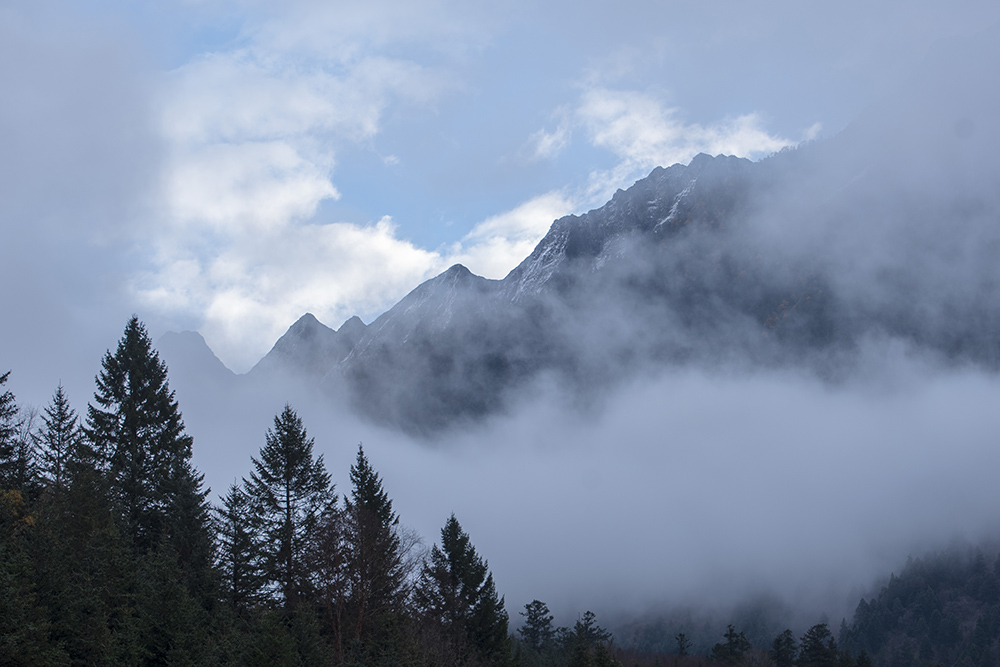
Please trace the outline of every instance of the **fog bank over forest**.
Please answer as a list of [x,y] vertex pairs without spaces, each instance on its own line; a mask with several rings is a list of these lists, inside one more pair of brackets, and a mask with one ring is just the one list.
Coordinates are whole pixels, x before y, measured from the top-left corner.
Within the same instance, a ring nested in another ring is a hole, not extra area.
[[[867,374],[835,385],[807,373],[682,370],[637,380],[583,409],[546,382],[537,383],[511,413],[431,442],[372,427],[304,395],[285,394],[300,413],[342,494],[358,441],[382,476],[403,522],[432,543],[448,515],[454,511],[491,567],[512,615],[533,599],[545,600],[563,624],[585,609],[616,617],[688,604],[700,609],[723,608],[762,594],[776,597],[809,621],[821,614],[847,615],[873,582],[902,566],[906,559],[960,540],[975,542],[996,537],[1000,528],[1000,491],[997,487],[1000,380],[990,373],[934,366],[898,346],[871,349]],[[181,385],[177,395],[195,442],[194,461],[216,493],[247,473],[282,399],[230,407],[239,418],[204,414],[203,403]]]
[[[678,236],[656,248],[607,244],[628,255],[607,283],[581,283],[592,311],[564,303],[553,355],[596,370],[573,387],[555,370],[519,377],[491,415],[418,437],[358,416],[340,387],[276,375],[256,385],[231,374],[202,375],[182,358],[163,353],[194,449],[193,462],[212,488],[212,502],[248,473],[274,417],[288,403],[300,414],[342,495],[360,441],[404,524],[415,529],[429,547],[452,511],[488,562],[515,626],[524,603],[543,599],[565,626],[587,608],[609,623],[676,607],[723,610],[761,596],[778,600],[805,626],[828,614],[834,627],[875,581],[902,566],[906,559],[959,541],[977,544],[1000,538],[1000,375],[1000,262],[1000,87],[1000,25],[971,38],[946,40],[839,136],[755,164],[739,160],[739,169],[788,169],[749,196],[741,227],[729,235]],[[0,211],[19,221],[43,199],[46,225],[16,224],[5,230],[18,255],[1,268],[29,288],[7,290],[7,309],[25,324],[6,333],[2,374],[10,367],[13,392],[39,406],[61,380],[79,414],[93,398],[91,379],[136,301],[128,275],[147,270],[148,256],[113,247],[126,217],[144,220],[130,233],[145,239],[147,210],[116,190],[141,191],[159,178],[150,174],[162,139],[122,138],[117,128],[128,127],[130,88],[129,70],[86,111],[83,136],[111,136],[104,161],[116,167],[105,180],[89,169],[91,150],[71,143],[73,160],[2,161],[20,195],[0,204]],[[695,308],[652,310],[644,298],[623,297],[619,287],[680,267],[696,253],[756,269],[760,281],[746,286],[710,272],[713,262],[690,262],[709,276]],[[830,295],[817,319],[821,335],[784,346],[777,335],[765,340],[743,296],[803,284],[802,293]],[[46,177],[73,184],[82,192],[58,198],[23,187],[44,164]],[[380,384],[421,400],[433,392],[419,379],[383,376]],[[92,209],[101,212],[100,244],[66,222]],[[153,311],[151,331],[162,333],[165,322],[205,322],[196,315]],[[619,358],[674,346],[681,361],[634,355],[621,373]],[[37,236],[58,238],[39,261],[24,261]],[[95,56],[95,71],[116,72]],[[690,313],[705,317],[685,329]],[[36,155],[20,145],[14,155]]]
[[[964,44],[949,43],[833,142],[808,147],[793,189],[774,188],[756,198],[759,215],[748,215],[740,232],[718,241],[735,258],[752,259],[766,249],[776,272],[760,274],[778,283],[806,267],[832,295],[832,332],[846,336],[827,348],[799,350],[808,363],[747,363],[721,351],[711,363],[651,364],[596,391],[567,390],[562,376],[542,374],[521,386],[504,408],[479,423],[416,438],[360,420],[339,401],[294,381],[260,394],[247,389],[209,396],[180,376],[174,385],[195,443],[195,461],[217,493],[247,473],[272,418],[287,400],[299,411],[341,490],[359,441],[379,471],[403,521],[431,542],[449,514],[454,511],[491,567],[512,614],[534,598],[546,601],[564,625],[583,608],[618,617],[671,606],[726,607],[757,595],[775,595],[810,622],[826,612],[838,622],[875,580],[900,567],[906,559],[960,540],[976,543],[1000,536],[1000,493],[994,479],[1000,463],[1000,379],[996,374],[997,275],[999,154],[995,116],[1000,96],[990,82],[999,65],[995,28]],[[653,337],[690,340],[716,353],[696,329],[663,331],[634,324],[671,322],[673,314],[651,315],[608,288],[613,320],[571,319],[580,358],[600,360],[610,331],[619,350]],[[755,322],[714,332],[720,341],[759,340]],[[766,348],[772,361],[785,352],[778,345]],[[796,168],[795,154],[777,163]]]

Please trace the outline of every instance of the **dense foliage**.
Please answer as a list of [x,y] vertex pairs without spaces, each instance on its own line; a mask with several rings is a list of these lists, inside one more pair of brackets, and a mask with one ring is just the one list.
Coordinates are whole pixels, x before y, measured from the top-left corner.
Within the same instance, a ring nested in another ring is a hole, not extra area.
[[360,446],[348,476],[352,488],[340,497],[297,412],[287,405],[264,435],[259,455],[251,458],[249,476],[226,491],[219,507],[211,508],[202,477],[191,464],[192,444],[160,359],[143,324],[133,316],[117,346],[103,357],[93,400],[82,423],[61,385],[41,413],[20,408],[6,385],[10,373],[0,374],[0,665],[506,665],[515,662],[515,640],[509,635],[507,615],[490,571],[453,515],[446,521],[441,542],[426,555],[418,551],[419,540],[402,528],[388,492]]
[[275,418],[245,479],[231,486],[213,509],[201,475],[191,464],[192,443],[167,380],[167,372],[141,322],[132,317],[116,349],[103,357],[94,397],[82,423],[61,385],[41,413],[20,407],[0,374],[0,665],[358,665],[580,667],[649,666],[846,667],[950,665],[984,667],[996,664],[1000,642],[1000,562],[979,552],[913,561],[869,600],[862,600],[851,623],[843,622],[837,639],[826,623],[814,624],[799,637],[760,614],[746,614],[723,631],[686,622],[630,635],[631,650],[619,648],[589,610],[570,627],[557,627],[547,605],[537,599],[525,605],[515,634],[489,567],[454,514],[446,520],[438,542],[423,553],[415,536],[402,528],[389,493],[360,445],[348,475],[351,488],[340,496],[301,419],[289,405]]
[[938,664],[965,667],[997,665],[1000,646],[1000,559],[989,557],[979,550],[953,552],[910,561],[898,577],[893,575],[882,589],[869,600],[861,599],[852,622],[841,631],[841,642],[852,652],[867,651],[878,664],[891,664],[903,667]]

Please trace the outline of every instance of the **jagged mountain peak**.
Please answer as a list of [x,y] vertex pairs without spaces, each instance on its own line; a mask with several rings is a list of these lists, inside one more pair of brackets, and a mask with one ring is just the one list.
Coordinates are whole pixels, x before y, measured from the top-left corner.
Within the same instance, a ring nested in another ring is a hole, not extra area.
[[505,277],[502,290],[509,300],[517,302],[538,294],[557,276],[564,274],[569,264],[591,261],[605,254],[608,248],[628,237],[654,235],[648,242],[657,243],[680,231],[693,221],[709,227],[717,227],[739,203],[748,188],[754,163],[744,158],[721,155],[713,157],[701,152],[688,165],[676,164],[666,168],[657,167],[626,190],[618,190],[606,204],[581,215],[570,215],[556,220],[531,254]]
[[312,313],[307,312],[303,315],[294,323],[290,327],[282,338],[289,337],[293,337],[303,339],[310,339],[314,337],[326,335],[333,330],[320,322]]
[[342,328],[347,330],[343,335],[320,322],[312,313],[305,313],[278,340],[269,352],[251,369],[250,374],[255,375],[274,373],[303,372],[309,377],[320,378],[347,356],[363,333],[364,325],[359,318],[356,325],[352,320],[348,320]]
[[338,335],[347,337],[355,341],[366,331],[367,327],[361,319],[356,314],[343,323],[337,331]]

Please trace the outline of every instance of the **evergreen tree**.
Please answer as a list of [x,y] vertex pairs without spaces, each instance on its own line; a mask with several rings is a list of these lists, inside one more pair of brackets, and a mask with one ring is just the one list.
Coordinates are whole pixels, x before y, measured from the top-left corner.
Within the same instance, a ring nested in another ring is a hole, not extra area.
[[796,661],[796,643],[791,629],[787,629],[776,637],[772,644],[772,649],[770,652],[771,659],[776,667],[793,667]]
[[[17,490],[27,502],[33,500],[40,490],[34,442],[31,436],[35,414],[35,410],[19,410],[12,392],[7,390],[0,393],[0,490]],[[9,376],[9,371],[0,375],[0,389],[5,384]]]
[[135,631],[137,643],[141,650],[144,663],[148,665],[198,665],[208,663],[212,616],[201,600],[191,594],[185,573],[169,549],[161,549],[140,555],[136,560],[135,604],[136,608]]
[[725,642],[715,644],[710,655],[710,660],[717,662],[723,662],[729,664],[734,664],[738,663],[745,653],[750,650],[751,645],[744,632],[737,632],[734,626],[730,624],[724,636]]
[[70,458],[64,488],[58,493],[46,494],[39,510],[39,532],[32,555],[36,568],[39,596],[49,611],[53,639],[65,648],[72,664],[135,664],[143,650],[137,624],[135,559],[115,520],[105,478],[95,469]]
[[83,436],[76,413],[71,407],[61,384],[57,388],[50,405],[44,409],[42,417],[44,428],[40,428],[35,435],[35,440],[39,447],[40,469],[49,486],[57,491],[62,491],[67,484],[69,461],[78,456]]
[[268,429],[259,459],[252,458],[253,470],[247,485],[247,491],[260,518],[263,542],[270,547],[263,560],[263,574],[271,589],[271,593],[280,598],[289,610],[310,589],[310,573],[307,566],[309,542],[322,517],[336,501],[336,496],[321,456],[313,458],[313,439],[309,438],[301,420],[291,407],[286,405],[281,414],[275,417],[273,429]]
[[677,656],[682,657],[689,655],[691,647],[691,642],[687,637],[685,633],[679,633],[675,638],[677,645]]
[[503,664],[510,660],[510,646],[507,634],[508,620],[502,598],[498,598],[492,576],[485,561],[478,555],[453,513],[442,530],[441,546],[433,545],[429,560],[424,563],[415,595],[415,603],[432,630],[439,636],[447,660],[460,664],[476,661]]
[[826,623],[822,623],[813,626],[802,636],[800,643],[800,648],[796,665],[800,667],[836,667],[838,660],[838,653],[835,641]]
[[405,578],[402,543],[397,532],[399,520],[392,508],[392,502],[383,488],[381,480],[368,461],[360,444],[356,459],[350,470],[351,494],[344,497],[344,507],[347,569],[350,581],[349,609],[353,623],[352,633],[355,640],[359,640],[386,618],[400,612],[405,595]]
[[233,484],[222,500],[222,507],[216,511],[216,531],[218,544],[217,567],[221,577],[224,599],[233,610],[241,615],[246,615],[260,600],[265,581],[261,571],[263,546],[261,541],[259,520],[250,497],[241,485]]
[[[15,488],[13,484],[14,475],[13,464],[15,457],[15,444],[17,432],[17,408],[14,395],[10,390],[0,391],[0,490]],[[4,387],[10,375],[10,371],[0,374],[0,390]]]
[[208,528],[210,517],[202,476],[191,467],[192,438],[186,434],[177,402],[167,383],[167,369],[155,350],[143,324],[134,315],[128,322],[114,354],[107,352],[96,380],[95,403],[88,406],[86,432],[108,473],[111,493],[120,510],[125,532],[138,554],[163,546],[164,541],[176,551],[181,563],[191,573],[202,573],[210,566],[211,544]]
[[572,630],[560,629],[560,636],[559,640],[568,656],[570,667],[594,667],[598,664],[605,665],[612,665],[616,663],[611,659],[608,646],[612,640],[612,634],[597,624],[595,614],[588,610],[577,620]]
[[67,664],[67,655],[52,641],[46,607],[37,594],[37,570],[27,547],[36,528],[34,517],[28,513],[27,506],[19,490],[0,490],[0,664],[18,666],[42,666]]
[[555,636],[555,630],[553,624],[553,618],[546,604],[538,600],[534,600],[525,605],[525,611],[518,613],[526,618],[518,630],[522,642],[530,649],[537,652],[541,652],[550,646]]
[[568,646],[583,646],[588,653],[597,646],[609,643],[612,638],[612,634],[599,626],[596,622],[596,616],[593,612],[588,610],[576,622],[572,630],[563,630],[561,641]]
[[323,630],[331,637],[337,664],[344,663],[345,639],[352,637],[348,630],[356,626],[347,617],[347,604],[350,587],[347,563],[348,557],[345,537],[344,514],[336,504],[331,504],[328,510],[322,515],[310,541],[307,557],[307,566],[312,575],[312,581],[315,588],[314,594],[320,608]]

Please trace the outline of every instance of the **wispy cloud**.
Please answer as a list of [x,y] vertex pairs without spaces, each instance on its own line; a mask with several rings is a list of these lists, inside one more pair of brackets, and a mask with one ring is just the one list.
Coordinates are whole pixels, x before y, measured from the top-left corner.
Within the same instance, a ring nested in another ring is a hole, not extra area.
[[[380,48],[396,39],[416,38],[404,7],[376,32],[365,34],[375,18],[371,11],[334,10],[310,3],[297,3],[283,12],[250,22],[236,48],[204,54],[165,76],[159,91],[160,127],[167,153],[160,194],[163,214],[149,241],[149,268],[131,286],[145,308],[194,321],[222,358],[238,370],[244,370],[259,358],[291,322],[307,310],[334,325],[352,315],[375,316],[420,281],[442,268],[443,257],[399,238],[390,217],[373,224],[319,223],[314,218],[320,203],[341,197],[334,178],[339,153],[348,147],[367,146],[381,130],[383,114],[396,106],[430,105],[447,85],[444,70],[425,67],[412,59],[385,55]],[[435,35],[462,33],[454,26],[441,26]],[[388,167],[400,162],[396,155],[382,158]]]
[[449,263],[463,263],[474,272],[485,277],[498,279],[503,277],[522,260],[529,255],[535,246],[545,234],[554,220],[574,211],[578,203],[563,193],[551,192],[533,198],[506,212],[491,217],[475,226],[460,242],[452,246],[447,254]]
[[679,108],[667,106],[653,95],[640,92],[598,88],[587,91],[583,96],[577,114],[592,143],[608,150],[636,167],[647,168],[689,161],[697,153],[736,155],[753,159],[764,156],[796,142],[767,132],[760,114],[754,113],[723,119],[711,124],[686,123],[681,117]]
[[645,91],[612,88],[602,84],[608,77],[587,72],[583,86],[583,91],[574,106],[558,108],[553,115],[558,120],[555,129],[541,129],[531,135],[526,144],[525,157],[529,161],[557,158],[575,141],[610,153],[615,161],[611,167],[592,170],[586,183],[579,185],[573,198],[575,204],[566,211],[601,206],[616,189],[627,187],[656,167],[689,162],[697,153],[722,154],[758,159],[786,147],[817,136],[822,126],[818,123],[803,131],[801,137],[793,140],[767,130],[763,114],[756,112],[723,118],[711,123],[686,122],[682,108],[668,105],[661,95]]
[[202,314],[202,332],[219,356],[236,371],[245,371],[257,361],[293,321],[308,310],[333,327],[356,313],[370,320],[421,281],[444,268],[442,257],[398,238],[392,221],[387,217],[370,226],[348,224],[304,225],[289,233],[271,233],[244,236],[201,257],[171,253],[161,259],[160,265],[136,284],[141,298],[150,306],[162,312],[194,309]]
[[531,135],[527,143],[529,159],[534,160],[550,159],[559,155],[569,144],[571,137],[571,130],[568,123],[562,121],[552,133],[544,129],[539,130]]

